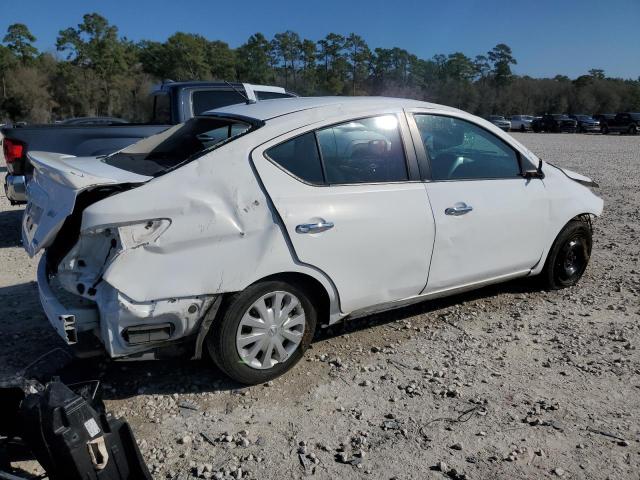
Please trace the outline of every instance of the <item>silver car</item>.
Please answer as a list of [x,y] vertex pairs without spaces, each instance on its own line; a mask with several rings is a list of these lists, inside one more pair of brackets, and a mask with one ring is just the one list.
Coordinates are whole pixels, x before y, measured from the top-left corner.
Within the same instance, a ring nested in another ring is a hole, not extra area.
[[494,115],[490,115],[487,119],[487,120],[495,125],[499,128],[503,130],[508,132],[511,128],[511,122],[504,117],[505,116]]
[[514,115],[510,117],[511,125],[511,131],[519,131],[523,132],[531,130],[531,123],[534,117],[529,115]]

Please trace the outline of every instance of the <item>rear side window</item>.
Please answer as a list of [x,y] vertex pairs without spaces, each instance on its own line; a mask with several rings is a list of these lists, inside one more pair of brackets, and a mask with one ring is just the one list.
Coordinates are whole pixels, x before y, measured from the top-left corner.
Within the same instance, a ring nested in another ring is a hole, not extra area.
[[183,124],[177,125],[158,134],[144,139],[120,151],[108,156],[103,159],[106,164],[142,175],[156,176],[168,170],[175,168],[207,151],[228,141],[246,132],[251,128],[250,124],[229,119],[210,117],[196,117]]
[[235,104],[245,103],[245,98],[239,93],[232,90],[201,90],[192,92],[193,115],[199,115],[207,111]]
[[433,180],[453,180],[515,178],[520,175],[519,160],[516,151],[495,135],[472,123],[456,118],[438,115],[416,114],[415,118],[417,126],[430,159],[432,176]]
[[318,184],[322,184],[324,180],[320,159],[314,133],[310,132],[283,143],[266,151],[267,156],[283,168],[302,180],[309,183]]

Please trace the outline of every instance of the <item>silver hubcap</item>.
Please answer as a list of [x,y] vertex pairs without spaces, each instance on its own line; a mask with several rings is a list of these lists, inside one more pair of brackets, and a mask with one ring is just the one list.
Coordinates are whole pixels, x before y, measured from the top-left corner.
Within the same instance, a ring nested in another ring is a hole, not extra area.
[[284,291],[275,291],[261,297],[253,303],[245,313],[238,327],[236,338],[236,345],[239,356],[248,366],[258,369],[268,369],[281,362],[285,362],[298,347],[304,334],[305,324],[305,314],[300,301],[295,295]]

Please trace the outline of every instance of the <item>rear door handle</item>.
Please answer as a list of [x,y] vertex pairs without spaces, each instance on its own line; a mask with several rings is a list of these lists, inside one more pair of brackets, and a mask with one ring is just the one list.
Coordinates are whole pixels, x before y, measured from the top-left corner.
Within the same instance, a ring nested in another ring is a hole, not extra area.
[[445,215],[459,216],[468,213],[473,210],[472,206],[468,205],[463,202],[458,202],[453,206],[445,209]]
[[334,223],[322,220],[316,223],[304,224],[297,225],[295,231],[300,234],[314,233],[318,233],[323,232],[330,229],[334,227]]

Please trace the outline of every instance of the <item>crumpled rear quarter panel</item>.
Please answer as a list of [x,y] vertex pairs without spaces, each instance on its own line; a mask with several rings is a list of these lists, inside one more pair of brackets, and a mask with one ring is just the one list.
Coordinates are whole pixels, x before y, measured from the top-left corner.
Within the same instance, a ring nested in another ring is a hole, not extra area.
[[169,218],[172,224],[154,243],[122,251],[104,273],[104,280],[135,301],[239,291],[262,277],[282,271],[284,266],[291,265],[283,271],[297,271],[292,255],[253,172],[249,161],[250,147],[255,143],[248,141],[249,135],[208,154],[176,170],[135,189],[111,197],[86,208],[83,217],[83,229],[106,224],[130,222],[158,218]]

